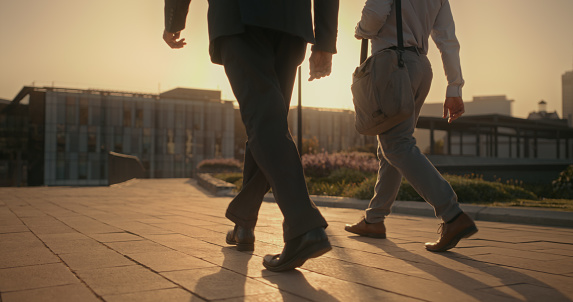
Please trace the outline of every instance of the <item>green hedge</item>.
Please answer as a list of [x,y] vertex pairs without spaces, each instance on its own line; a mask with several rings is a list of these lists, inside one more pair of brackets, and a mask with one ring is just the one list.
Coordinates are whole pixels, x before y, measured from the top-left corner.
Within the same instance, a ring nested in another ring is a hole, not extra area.
[[[459,201],[469,203],[476,202],[483,203],[506,202],[525,199],[530,200],[537,200],[538,198],[534,193],[512,182],[503,183],[499,181],[487,181],[473,175],[465,176],[449,175],[445,173],[444,178],[449,182],[456,193]],[[358,171],[345,168],[334,170],[328,177],[307,177],[306,179],[309,192],[312,195],[321,195],[351,197],[361,199],[372,199],[374,192],[374,187],[376,180],[376,175],[372,173]],[[407,181],[403,180],[396,200],[413,201],[424,201],[421,197]],[[216,174],[215,177],[236,185],[239,191],[242,184],[242,175],[239,173],[225,173],[221,174]]]

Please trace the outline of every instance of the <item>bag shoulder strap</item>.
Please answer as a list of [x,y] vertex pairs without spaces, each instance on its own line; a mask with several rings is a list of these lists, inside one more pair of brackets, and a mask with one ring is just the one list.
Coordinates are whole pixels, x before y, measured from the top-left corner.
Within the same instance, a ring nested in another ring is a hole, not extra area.
[[368,55],[368,39],[362,39],[361,47],[360,60],[360,64],[361,64],[367,59]]
[[403,37],[402,19],[401,6],[401,0],[395,0],[396,4],[396,15],[397,35],[398,49],[403,50],[404,50]]
[[[396,8],[397,38],[398,46],[399,54],[400,52],[399,59],[399,63],[401,67],[405,65],[402,58],[402,52],[404,51],[403,36],[402,14],[401,11],[401,0],[395,0]],[[368,55],[368,39],[362,39],[361,47],[360,60],[360,65],[367,59]]]

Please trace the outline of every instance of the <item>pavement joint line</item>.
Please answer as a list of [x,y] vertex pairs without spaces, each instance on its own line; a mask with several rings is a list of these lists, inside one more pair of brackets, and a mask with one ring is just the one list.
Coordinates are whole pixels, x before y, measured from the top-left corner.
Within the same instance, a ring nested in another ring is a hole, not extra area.
[[[44,246],[46,248],[56,257],[60,260],[60,263],[64,265],[76,278],[83,285],[90,291],[99,299],[103,301],[103,300],[102,296],[96,293],[84,280],[79,277],[75,270],[71,269],[67,263],[60,257],[60,255],[54,252],[37,234],[30,229],[30,231]],[[23,223],[29,228],[28,225],[17,216],[21,221]],[[54,216],[48,214],[48,216],[50,216],[59,221],[56,217],[52,217]],[[73,229],[70,225],[69,227]],[[74,229],[76,232],[77,230]]]
[[195,293],[194,293],[175,281],[170,279],[165,276],[160,272],[156,271],[155,270],[136,260],[127,255],[122,255],[126,258],[131,261],[148,270],[160,276],[167,281],[172,283],[178,287],[179,288],[189,293],[193,296],[196,296],[204,300],[208,300],[199,295]]
[[503,267],[517,269],[529,271],[539,273],[548,274],[556,276],[568,277],[567,276],[568,273],[561,274],[543,271],[527,268],[520,267],[504,264],[495,263],[487,261],[482,261],[469,258],[466,258],[466,260],[488,264],[492,266],[499,267]]
[[[397,294],[397,295],[413,299],[422,301],[426,301],[430,302],[429,300],[425,300],[397,292],[388,290],[380,287],[376,287],[376,286],[364,283],[355,281],[350,281],[335,277],[331,276],[318,272],[314,271],[310,269],[305,269],[305,270],[324,276],[334,278],[340,281],[349,282],[356,284],[374,289],[379,290],[390,293]],[[375,267],[371,267],[364,265],[339,259],[339,260],[355,265],[359,264],[358,265],[367,267],[393,273],[398,273],[393,271]],[[399,274],[409,277],[412,277],[421,279],[429,281],[433,281],[432,280],[417,276],[411,276],[406,274],[400,273]]]
[[[78,283],[69,283],[65,284],[61,284],[50,286],[43,286],[32,288],[27,289],[9,290],[1,292],[0,293],[10,293],[23,292],[33,290],[45,289],[52,288],[63,287],[72,285],[76,285]],[[1,302],[2,302],[1,298],[0,301]],[[25,267],[24,265],[23,267]]]

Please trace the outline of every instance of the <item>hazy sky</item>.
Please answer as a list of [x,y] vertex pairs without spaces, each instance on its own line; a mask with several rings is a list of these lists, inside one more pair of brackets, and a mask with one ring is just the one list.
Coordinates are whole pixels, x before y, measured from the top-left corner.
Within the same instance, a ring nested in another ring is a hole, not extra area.
[[[100,0],[96,1],[74,0],[0,0],[0,98],[12,99],[24,85],[35,85],[145,92],[155,93],[178,87],[221,89],[224,99],[235,100],[222,67],[209,62],[206,20],[207,0],[192,0],[186,28],[183,34],[189,44],[183,50],[171,50],[162,40],[163,22],[163,0]],[[561,116],[561,76],[565,72],[573,69],[573,0],[450,0],[456,23],[456,32],[461,44],[462,69],[466,84],[463,90],[464,99],[470,101],[474,96],[504,95],[513,100],[513,115],[525,118],[529,112],[537,110],[537,103],[542,99],[546,101],[548,111],[557,111]],[[339,27],[338,54],[334,57],[332,77],[307,83],[308,62],[303,63],[303,106],[353,109],[350,90],[351,74],[358,63],[360,42],[353,38],[354,27],[359,18],[364,2],[360,0],[341,0]],[[442,102],[446,85],[442,64],[436,46],[431,41],[430,56],[434,71],[434,81],[427,102]],[[292,105],[297,102],[296,86]]]

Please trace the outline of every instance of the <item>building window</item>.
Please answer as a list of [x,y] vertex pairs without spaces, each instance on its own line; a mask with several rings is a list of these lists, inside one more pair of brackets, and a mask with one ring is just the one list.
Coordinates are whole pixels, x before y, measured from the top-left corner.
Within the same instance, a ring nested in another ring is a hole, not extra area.
[[88,165],[87,154],[85,153],[80,153],[79,157],[78,168],[78,179],[87,179],[88,169]]
[[79,152],[87,152],[88,150],[88,130],[87,126],[80,126],[79,129],[79,134],[78,138],[79,144]]
[[221,134],[217,134],[215,140],[215,157],[222,157],[222,136]]
[[93,126],[90,126],[88,129],[88,143],[87,141],[88,147],[88,152],[94,153],[97,152],[97,127]]
[[127,127],[131,127],[132,125],[131,104],[128,102],[124,102],[123,111],[123,126]]
[[[141,128],[142,126],[143,128],[143,108],[137,108],[136,110],[135,123],[135,127]],[[140,107],[141,105],[137,106]]]
[[144,128],[143,131],[143,137],[142,152],[143,154],[147,154],[151,153],[151,129],[149,128]]
[[66,140],[65,125],[61,124],[58,124],[57,127],[56,139],[57,141],[57,152],[65,152],[66,150]]
[[89,125],[99,126],[103,124],[104,123],[103,118],[101,101],[96,99],[97,100],[92,100],[89,105],[89,114],[90,116]]
[[124,152],[123,151],[123,132],[121,127],[115,127],[114,140],[114,151],[120,153]]
[[66,167],[65,154],[64,152],[59,152],[57,153],[56,164],[56,179],[59,180],[64,180],[68,178]]
[[183,129],[185,126],[185,106],[183,105],[176,105],[175,108],[175,125],[176,129]]
[[171,129],[169,129],[167,135],[167,154],[174,154],[175,152],[174,132],[172,129]]
[[92,180],[96,180],[101,179],[101,169],[102,169],[100,165],[101,164],[99,159],[94,159],[96,160],[90,160],[89,165],[90,163],[91,169],[91,175],[90,175]]
[[76,101],[74,97],[70,96],[69,95],[66,99],[66,123],[68,124],[72,124],[72,125],[77,123],[76,118]]
[[88,101],[86,98],[82,98],[79,102],[79,119],[80,125],[87,125],[89,121],[89,118]]
[[186,132],[185,152],[186,155],[191,156],[192,156],[193,150],[193,132],[191,129],[187,129]]
[[62,125],[66,123],[66,104],[65,100],[61,99],[59,99],[56,101],[57,105],[57,124],[62,124]]
[[139,129],[136,130],[138,131],[132,131],[131,140],[131,153],[132,155],[136,155],[139,154],[141,149],[140,144],[141,130]]
[[78,126],[72,125],[67,127],[67,133],[68,139],[67,141],[69,145],[68,146],[68,151],[71,152],[78,152],[79,150],[79,141]]

